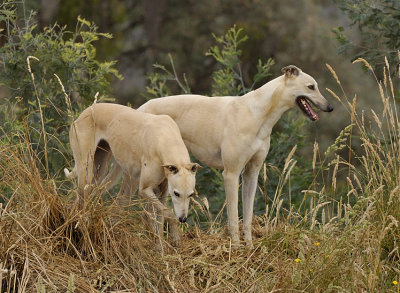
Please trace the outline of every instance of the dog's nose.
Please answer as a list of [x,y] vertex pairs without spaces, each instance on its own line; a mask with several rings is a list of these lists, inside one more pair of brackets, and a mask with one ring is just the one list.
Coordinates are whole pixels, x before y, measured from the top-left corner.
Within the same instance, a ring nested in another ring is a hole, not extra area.
[[185,223],[187,219],[187,217],[179,217],[179,221],[182,223]]
[[326,112],[332,112],[334,109],[331,105],[328,105]]

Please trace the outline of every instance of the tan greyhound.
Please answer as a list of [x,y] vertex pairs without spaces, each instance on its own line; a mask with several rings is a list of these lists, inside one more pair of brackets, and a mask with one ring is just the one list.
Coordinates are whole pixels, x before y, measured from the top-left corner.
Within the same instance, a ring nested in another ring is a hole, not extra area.
[[[80,206],[93,189],[94,186],[109,183],[113,185],[118,178],[117,174],[110,174],[105,178],[110,158],[114,156],[117,173],[123,173],[124,179],[124,185],[118,197],[129,196],[139,189],[138,194],[149,201],[156,210],[158,220],[166,218],[170,225],[173,244],[179,245],[180,240],[177,225],[176,217],[182,222],[186,222],[190,197],[194,194],[195,186],[195,174],[199,165],[190,161],[189,154],[185,146],[176,123],[167,115],[154,115],[137,111],[125,106],[114,104],[99,103],[95,104],[84,110],[70,128],[70,142],[75,163],[72,173],[65,169],[65,173],[68,178],[78,177],[78,195]],[[173,204],[176,216],[165,206],[168,191],[173,197]],[[162,221],[157,225],[152,225],[161,236],[163,229]]]
[[295,66],[291,65],[282,69],[284,75],[278,77],[261,87],[242,96],[209,97],[197,95],[182,95],[166,97],[150,100],[137,110],[149,113],[169,115],[178,125],[185,143],[189,150],[195,157],[208,166],[224,170],[223,174],[227,204],[228,222],[228,228],[233,244],[237,245],[239,241],[238,197],[239,177],[242,171],[243,231],[246,244],[253,247],[251,229],[254,199],[257,185],[258,174],[267,155],[270,145],[270,136],[273,127],[285,111],[297,105],[306,116],[313,121],[318,120],[318,116],[311,107],[310,103],[325,112],[329,112],[333,109],[319,91],[316,80]]

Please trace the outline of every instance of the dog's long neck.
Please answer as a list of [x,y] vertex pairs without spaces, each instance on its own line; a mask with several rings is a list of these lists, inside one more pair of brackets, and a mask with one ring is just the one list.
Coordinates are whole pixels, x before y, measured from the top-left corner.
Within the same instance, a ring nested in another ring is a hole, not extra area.
[[164,149],[159,153],[159,157],[161,161],[162,165],[171,165],[169,164],[178,165],[185,165],[190,163],[190,157],[188,152],[182,140],[176,139],[172,139],[166,145],[170,146],[169,147]]
[[[286,112],[292,106],[287,104],[286,99],[283,98],[284,86],[285,85],[284,76],[280,76],[272,80],[256,90],[250,92],[243,96],[243,101],[248,105],[250,109],[254,119],[259,125],[259,129],[267,132],[272,130],[272,128],[280,118],[284,112]],[[269,135],[269,133],[265,133],[265,135]]]

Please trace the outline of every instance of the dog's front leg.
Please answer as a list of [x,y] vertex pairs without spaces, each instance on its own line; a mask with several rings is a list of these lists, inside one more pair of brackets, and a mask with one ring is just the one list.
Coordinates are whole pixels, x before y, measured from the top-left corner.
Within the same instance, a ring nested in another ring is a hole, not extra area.
[[[168,196],[168,192],[167,181],[166,181],[160,185],[160,202],[165,206],[167,206]],[[164,217],[162,213],[158,211],[156,221],[157,228],[160,239],[163,237],[164,227]]]
[[180,246],[180,237],[177,220],[176,216],[163,204],[160,201],[154,193],[154,188],[153,187],[149,187],[144,189],[139,189],[139,195],[144,198],[149,200],[149,204],[151,204],[154,208],[160,212],[161,216],[163,216],[166,220],[168,222],[171,234],[171,241],[173,246]]
[[243,216],[243,234],[246,244],[249,248],[253,248],[251,228],[252,224],[252,220],[254,204],[254,200],[256,191],[258,175],[259,174],[258,170],[248,170],[246,169],[242,176],[242,194]]
[[239,232],[238,201],[238,190],[239,172],[231,172],[225,169],[223,172],[224,181],[226,197],[227,206],[228,224],[228,230],[230,235],[232,239],[233,246],[239,246]]
[[93,190],[93,156],[91,152],[88,152],[87,158],[81,163],[80,161],[79,163],[82,167],[77,171],[78,173],[78,196],[76,200],[76,203],[79,209],[83,209],[85,202],[89,197],[91,194]]
[[[163,251],[162,240],[163,240],[164,232],[164,218],[163,213],[158,210],[150,203],[145,207],[151,216],[151,221],[152,221],[151,225],[156,237],[156,249],[160,251]],[[165,188],[160,187],[160,192],[158,196],[160,201],[165,207],[167,206],[168,194],[168,190],[166,185],[165,183]],[[177,224],[175,228],[178,228]],[[172,235],[173,232],[171,232],[171,234]],[[173,227],[171,230],[172,231]],[[172,236],[170,237],[173,238]],[[178,241],[179,243],[179,238]]]
[[[157,250],[162,251],[163,247],[162,245],[164,232],[164,217],[162,213],[157,209],[154,206],[150,201],[149,203],[145,204],[144,208],[146,212],[145,214],[146,220],[150,225],[153,232],[156,237],[155,242],[156,240],[156,246]],[[153,191],[159,199],[162,204],[166,207],[168,198],[168,194],[167,181],[165,180],[157,189]]]
[[250,160],[246,165],[242,177],[242,194],[243,216],[243,233],[246,244],[249,248],[253,248],[251,228],[252,226],[252,221],[254,205],[254,200],[257,187],[258,178],[259,172],[264,162],[269,149],[269,138],[263,149],[259,150]]
[[121,176],[122,172],[122,169],[120,165],[116,162],[115,161],[113,166],[105,178],[101,181],[100,186],[104,186],[105,187],[103,193],[105,193],[109,191],[116,183]]
[[252,224],[253,211],[254,205],[254,200],[256,191],[259,172],[265,157],[266,156],[262,154],[255,157],[249,162],[246,166],[242,176],[242,194],[243,216],[243,233],[246,244],[249,248],[253,248],[251,228]]

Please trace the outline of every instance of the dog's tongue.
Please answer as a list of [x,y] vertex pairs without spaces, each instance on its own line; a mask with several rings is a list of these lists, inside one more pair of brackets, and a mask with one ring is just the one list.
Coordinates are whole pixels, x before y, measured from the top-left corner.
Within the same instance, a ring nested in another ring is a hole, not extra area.
[[311,120],[317,121],[319,118],[317,114],[312,108],[307,101],[306,104],[308,110],[310,114],[310,117],[313,119]]

